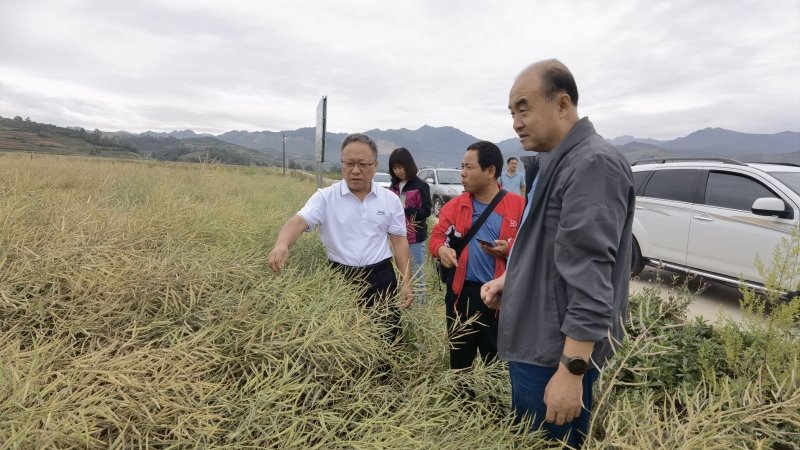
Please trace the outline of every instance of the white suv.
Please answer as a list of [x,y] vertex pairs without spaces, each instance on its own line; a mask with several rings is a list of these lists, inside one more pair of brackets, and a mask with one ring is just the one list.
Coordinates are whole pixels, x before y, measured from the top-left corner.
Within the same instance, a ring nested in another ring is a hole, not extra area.
[[[792,232],[800,227],[800,166],[787,164],[742,163],[731,159],[719,158],[701,159],[686,158],[635,162],[632,167],[637,196],[633,232],[634,236],[632,274],[638,276],[646,263],[701,276],[708,279],[734,284],[742,277],[750,287],[762,288],[765,281],[756,268],[754,262],[757,254],[767,267],[771,265],[774,251],[783,238],[790,238]],[[787,292],[797,291],[800,280],[788,280],[782,289]]]
[[424,168],[418,171],[418,177],[429,184],[431,196],[433,214],[437,217],[443,205],[453,198],[459,195],[463,192],[463,186],[461,183],[461,171],[457,169],[431,168]]

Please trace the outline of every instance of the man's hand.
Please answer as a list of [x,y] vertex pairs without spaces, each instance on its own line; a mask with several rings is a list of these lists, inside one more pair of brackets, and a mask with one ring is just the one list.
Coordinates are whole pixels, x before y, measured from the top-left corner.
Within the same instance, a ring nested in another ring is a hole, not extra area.
[[439,246],[438,253],[442,266],[446,268],[456,267],[458,266],[455,249],[442,245],[444,246]]
[[504,257],[507,255],[508,247],[508,241],[504,240],[495,240],[495,247],[490,247],[482,243],[480,243],[481,248],[487,253],[493,256],[498,257]]
[[583,407],[582,400],[583,376],[573,375],[563,364],[559,364],[558,369],[546,386],[544,394],[544,401],[547,407],[547,411],[545,421],[557,425],[562,425],[573,420],[579,416]]
[[280,273],[283,269],[288,258],[288,250],[297,240],[302,233],[310,227],[300,215],[293,216],[284,224],[279,232],[276,242],[268,257],[270,269],[275,273]]
[[500,308],[501,297],[504,287],[505,277],[505,273],[500,277],[490,281],[482,285],[480,293],[481,298],[488,308],[496,310]]
[[283,269],[288,258],[288,248],[286,245],[276,244],[270,252],[269,255],[269,265],[271,270],[276,274],[280,273]]
[[401,285],[400,294],[400,299],[399,306],[402,310],[410,307],[412,303],[413,299],[413,294],[411,284],[409,281],[404,280]]

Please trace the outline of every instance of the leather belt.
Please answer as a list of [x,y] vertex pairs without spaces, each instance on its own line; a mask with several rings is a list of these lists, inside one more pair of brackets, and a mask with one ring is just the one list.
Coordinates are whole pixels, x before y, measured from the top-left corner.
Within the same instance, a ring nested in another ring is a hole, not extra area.
[[383,260],[377,263],[369,265],[363,266],[350,266],[334,261],[330,261],[332,266],[335,268],[342,268],[346,270],[359,271],[368,271],[380,269],[383,269],[387,267],[391,267],[391,257]]

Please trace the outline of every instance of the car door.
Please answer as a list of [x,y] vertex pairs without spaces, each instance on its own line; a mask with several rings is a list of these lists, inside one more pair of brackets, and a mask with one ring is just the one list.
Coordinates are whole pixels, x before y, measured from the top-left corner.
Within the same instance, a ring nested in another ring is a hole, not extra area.
[[643,256],[649,258],[685,266],[693,202],[696,196],[697,184],[702,171],[694,169],[661,169],[654,171],[644,187],[641,195],[637,197],[635,213],[635,218],[640,224],[643,235],[637,237]]
[[430,170],[425,169],[418,171],[418,176],[421,180],[425,181],[430,178],[433,179],[432,174]]
[[[793,226],[796,226],[797,208],[789,199],[778,194],[778,190],[766,180],[747,173],[717,170],[710,170],[705,181],[703,201],[695,205],[690,228],[687,265],[705,271],[736,278],[743,276],[747,280],[762,284],[764,280],[756,268],[755,261],[757,255],[767,266],[771,263],[774,250],[783,237],[789,238]],[[792,218],[783,218],[753,214],[751,208],[756,198],[778,197],[793,209]]]

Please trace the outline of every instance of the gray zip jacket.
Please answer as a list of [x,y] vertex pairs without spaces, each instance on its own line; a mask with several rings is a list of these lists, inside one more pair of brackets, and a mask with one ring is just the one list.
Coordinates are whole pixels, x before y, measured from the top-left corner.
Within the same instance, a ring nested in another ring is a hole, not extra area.
[[627,311],[631,258],[632,228],[635,200],[632,174],[628,162],[616,148],[599,136],[587,118],[582,118],[552,152],[540,153],[541,166],[529,214],[519,230],[508,265],[499,318],[498,352],[500,359],[552,367],[558,366],[566,335],[581,341],[595,341],[592,360],[601,367],[623,335],[623,320]]

